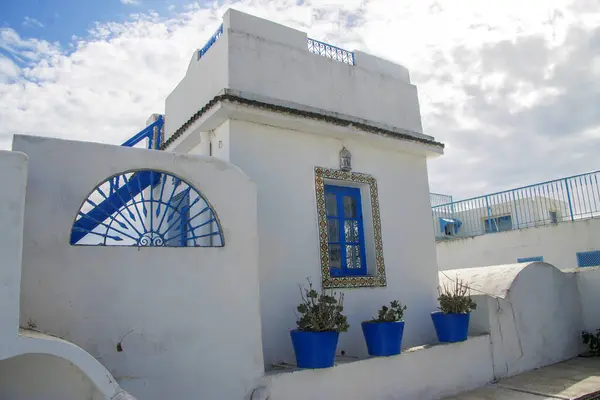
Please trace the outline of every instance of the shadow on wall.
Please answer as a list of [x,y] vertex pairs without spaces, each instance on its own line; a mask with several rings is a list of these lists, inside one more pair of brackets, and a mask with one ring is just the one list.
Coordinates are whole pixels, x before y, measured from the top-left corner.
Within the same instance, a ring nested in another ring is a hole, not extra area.
[[471,318],[470,334],[491,333],[494,367],[494,378],[499,379],[558,362],[577,356],[581,350],[582,308],[576,278],[573,274],[564,273],[552,265],[541,262],[515,264],[444,271],[439,272],[441,286],[458,278],[469,284],[472,294],[478,305]]
[[104,396],[98,391],[90,379],[76,366],[70,362],[56,356],[41,354],[27,354],[0,361],[0,399],[54,400],[103,400]]

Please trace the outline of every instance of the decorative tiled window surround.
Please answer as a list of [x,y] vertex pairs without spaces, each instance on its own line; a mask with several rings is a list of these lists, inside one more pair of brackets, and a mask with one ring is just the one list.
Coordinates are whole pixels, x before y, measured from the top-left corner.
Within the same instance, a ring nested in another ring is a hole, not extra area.
[[[322,288],[381,287],[386,286],[386,281],[381,230],[377,183],[375,178],[369,175],[319,167],[315,167],[315,182],[319,235],[322,282]],[[369,274],[365,276],[354,276],[332,277],[330,272],[329,261],[325,196],[325,184],[337,181],[339,185],[344,185],[344,182],[355,185],[367,185],[369,189],[371,207],[373,235],[375,256],[368,258],[376,260],[374,266],[368,266]]]

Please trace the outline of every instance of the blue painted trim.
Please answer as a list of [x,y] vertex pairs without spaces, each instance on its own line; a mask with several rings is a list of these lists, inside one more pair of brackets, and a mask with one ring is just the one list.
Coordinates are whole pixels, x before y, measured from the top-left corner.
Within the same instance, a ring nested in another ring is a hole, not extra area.
[[543,256],[536,256],[534,257],[529,257],[517,258],[517,262],[519,263],[534,262],[542,262],[544,261]]
[[569,186],[568,179],[569,178],[565,178],[564,180],[565,184],[568,202],[570,212],[571,220],[572,221],[574,221],[574,218],[572,204]]
[[485,223],[489,224],[489,230],[490,232],[494,231],[492,229],[491,222],[492,224],[491,213],[491,209],[489,205],[489,197],[486,195],[485,197],[486,207],[488,215],[488,219],[487,220],[484,224],[484,232],[487,232],[488,230],[485,225]]
[[519,224],[518,209],[517,204],[515,196],[515,192],[513,190],[512,195],[514,206],[514,211],[516,219],[516,225],[519,226]]
[[578,267],[582,268],[583,267],[587,267],[600,266],[600,250],[594,250],[596,251],[577,252],[576,255],[577,259]]
[[[337,215],[333,216],[327,215],[327,220],[334,219],[338,221],[339,237],[339,242],[330,242],[328,238],[328,244],[339,244],[341,249],[341,268],[330,268],[330,272],[331,276],[339,277],[348,276],[363,276],[367,275],[366,253],[365,246],[361,196],[360,189],[352,187],[348,187],[329,185],[325,185],[325,200],[328,194],[332,194],[336,197]],[[359,246],[361,264],[361,268],[347,268],[346,249],[346,245],[355,246]],[[357,221],[358,229],[358,242],[347,242],[344,229],[345,221]],[[356,206],[356,218],[349,218],[344,216],[343,198],[346,196],[353,198]]]

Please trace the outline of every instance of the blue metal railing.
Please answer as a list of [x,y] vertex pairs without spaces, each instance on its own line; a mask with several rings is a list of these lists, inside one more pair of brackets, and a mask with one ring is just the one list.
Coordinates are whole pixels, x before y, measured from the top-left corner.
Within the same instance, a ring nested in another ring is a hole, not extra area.
[[160,146],[162,142],[162,134],[164,123],[164,118],[161,114],[156,121],[149,125],[137,134],[123,143],[121,146],[129,147],[133,147],[137,144],[144,140],[148,139],[147,145],[147,149],[155,150],[159,150]]
[[209,39],[206,43],[198,52],[198,60],[202,57],[217,40],[222,36],[223,32],[223,24],[221,24],[217,30]]
[[322,42],[312,39],[308,38],[307,42],[308,50],[312,53],[333,59],[333,60],[345,63],[350,65],[354,65],[354,53],[350,51],[341,48]]
[[504,231],[558,223],[596,217],[600,216],[600,189],[599,180],[600,170],[587,173],[544,182],[463,200],[432,205],[433,223],[437,239],[450,239],[456,237],[473,236]]
[[[156,121],[149,125],[141,131],[123,143],[121,146],[128,147],[133,147],[145,140],[147,140],[146,144],[146,148],[152,150],[159,150],[162,143],[162,139],[164,123],[164,117],[160,114]],[[120,186],[120,178],[117,176],[110,181],[110,185],[109,194],[113,194]]]
[[449,203],[451,203],[453,199],[452,196],[443,194],[435,193],[431,192],[433,193],[430,193],[430,202],[432,207]]

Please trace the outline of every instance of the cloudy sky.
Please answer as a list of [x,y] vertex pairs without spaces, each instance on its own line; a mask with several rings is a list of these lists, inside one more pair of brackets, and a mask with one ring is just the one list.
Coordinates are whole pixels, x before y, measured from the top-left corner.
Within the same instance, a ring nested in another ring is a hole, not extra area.
[[216,29],[226,8],[232,7],[306,31],[311,37],[350,49],[360,49],[405,65],[410,69],[413,82],[418,86],[425,132],[446,144],[446,155],[430,162],[431,190],[462,198],[555,178],[600,169],[600,0],[505,0],[501,2],[454,0],[254,0],[199,2],[180,0],[0,0],[0,149],[9,149],[13,133],[27,133],[118,144],[138,131],[152,112],[164,112],[164,99],[183,75],[193,50],[199,48]]

